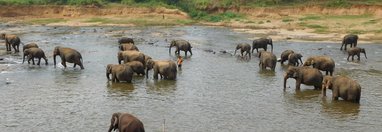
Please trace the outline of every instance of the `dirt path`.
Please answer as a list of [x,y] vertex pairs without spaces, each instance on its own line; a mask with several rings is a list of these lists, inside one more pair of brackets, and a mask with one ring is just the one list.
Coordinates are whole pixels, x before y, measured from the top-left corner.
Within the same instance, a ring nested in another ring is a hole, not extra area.
[[168,26],[196,24],[214,26],[227,26],[235,28],[236,31],[252,33],[260,37],[270,37],[276,40],[309,41],[340,41],[344,35],[351,33],[358,34],[361,42],[382,43],[382,29],[378,28],[382,26],[382,6],[357,6],[349,8],[325,8],[316,6],[308,7],[258,8],[247,8],[233,9],[217,10],[216,13],[228,11],[244,14],[245,18],[235,19],[228,21],[209,23],[211,22],[196,22],[190,18],[187,14],[177,9],[155,8],[146,8],[142,7],[138,8],[122,6],[103,7],[101,8],[97,7],[51,6],[0,6],[3,10],[0,10],[0,21],[9,24],[35,24],[51,26],[144,26],[161,25]]

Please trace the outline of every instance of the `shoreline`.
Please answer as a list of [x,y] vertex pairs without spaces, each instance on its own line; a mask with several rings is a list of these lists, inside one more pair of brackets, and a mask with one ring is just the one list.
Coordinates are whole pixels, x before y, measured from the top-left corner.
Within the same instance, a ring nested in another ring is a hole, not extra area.
[[[130,7],[116,6],[100,8],[96,7],[53,6],[38,6],[1,6],[4,10],[0,11],[0,21],[6,25],[31,25],[54,26],[119,26],[123,27],[136,26],[190,26],[194,25],[199,26],[218,26],[231,28],[235,31],[249,33],[259,37],[269,37],[276,41],[281,41],[286,40],[290,41],[325,42],[340,42],[346,34],[353,33],[359,35],[359,43],[382,43],[382,29],[377,28],[382,26],[382,16],[377,14],[382,14],[382,6],[371,6],[374,8],[365,10],[363,6],[356,9],[329,9],[314,7],[310,11],[306,7],[294,8],[283,8],[279,10],[266,8],[254,9],[243,8],[239,13],[244,14],[245,17],[217,22],[209,22],[191,19],[186,13],[176,9],[169,9],[162,7],[149,8],[145,7]],[[364,14],[366,10],[373,10],[376,15]],[[335,12],[336,14],[327,15],[326,12]],[[251,13],[251,11],[260,11],[262,12]],[[313,10],[316,14],[310,14]],[[11,11],[14,8],[20,9]],[[300,11],[296,15],[296,10]],[[6,30],[1,32],[7,32]]]

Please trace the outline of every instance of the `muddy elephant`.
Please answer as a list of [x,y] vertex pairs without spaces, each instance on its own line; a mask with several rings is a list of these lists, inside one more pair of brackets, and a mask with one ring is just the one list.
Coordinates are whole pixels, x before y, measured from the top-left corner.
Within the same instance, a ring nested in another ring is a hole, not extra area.
[[119,39],[118,42],[119,44],[130,43],[135,44],[132,38],[123,37]]
[[331,89],[332,91],[332,99],[337,101],[340,96],[343,100],[351,101],[357,103],[361,102],[360,101],[361,93],[361,88],[360,84],[356,81],[346,76],[334,76],[336,77],[329,76],[325,76],[322,83],[322,92],[323,96],[326,96],[326,89]]
[[34,48],[39,48],[37,44],[35,43],[30,43],[23,46],[23,51],[27,50],[25,49]]
[[54,66],[55,64],[56,66],[56,56],[59,55],[61,59],[62,62],[61,63],[65,68],[67,67],[66,64],[66,62],[70,63],[74,63],[74,68],[78,65],[82,68],[80,69],[84,69],[82,57],[80,53],[76,50],[71,48],[66,47],[56,46],[53,51]]
[[191,51],[192,47],[191,45],[188,41],[184,40],[172,40],[170,44],[169,51],[170,55],[171,53],[171,48],[174,47],[176,48],[175,54],[179,55],[180,53],[180,51],[184,51],[185,52],[185,56],[187,56],[187,52],[190,52],[191,56],[192,54],[192,49]]
[[360,58],[360,53],[364,53],[366,59],[367,59],[366,52],[364,48],[356,47],[354,47],[347,50],[348,53],[348,56],[347,60],[349,61],[350,56],[352,56],[352,62],[354,60],[354,56],[357,55],[358,59],[359,62]]
[[110,79],[109,75],[110,75],[111,73],[112,77],[111,81],[114,82],[127,81],[125,82],[131,83],[133,76],[133,70],[130,66],[122,64],[108,64],[106,68],[106,76],[109,81]]
[[19,37],[17,35],[7,34],[3,34],[5,33],[1,34],[0,33],[0,38],[4,40],[5,40],[6,49],[7,51],[11,51],[11,45],[15,51],[15,52],[19,52],[19,46],[21,42]]
[[148,60],[146,68],[146,78],[148,78],[148,71],[152,69],[154,70],[153,77],[154,79],[158,79],[158,73],[161,77],[162,78],[170,80],[175,80],[177,75],[177,66],[175,62],[170,60],[159,60],[155,61],[151,59],[149,60]]
[[335,63],[333,59],[328,56],[313,56],[309,57],[304,63],[303,66],[311,66],[312,64],[313,68],[316,68],[322,71],[325,71],[327,76],[329,72],[331,76],[332,75],[335,67]]
[[260,39],[255,39],[252,44],[252,54],[255,48],[258,54],[258,48],[263,48],[266,52],[267,50],[267,45],[271,45],[271,52],[273,52],[273,43],[271,38],[258,38]]
[[314,86],[315,89],[320,89],[322,84],[323,76],[321,72],[318,69],[310,67],[302,66],[304,67],[289,67],[284,76],[284,92],[286,89],[287,78],[294,78],[296,81],[296,90],[300,90],[300,85],[303,84],[307,85]]
[[347,50],[347,45],[350,44],[350,47],[357,47],[358,36],[353,34],[349,34],[345,36],[344,37],[342,41],[342,44],[340,49],[341,51],[344,45],[344,50]]
[[300,64],[299,61],[300,61],[302,65],[303,63],[301,58],[304,57],[299,53],[291,53],[293,54],[289,54],[288,59],[288,65],[297,66],[301,65]]
[[251,53],[250,52],[251,48],[250,44],[244,43],[240,43],[242,44],[238,44],[236,47],[234,54],[235,55],[237,50],[240,49],[241,55],[243,58],[244,56],[244,54],[242,53],[246,52],[245,55],[246,57],[248,54],[249,59],[251,57]]
[[145,132],[144,126],[143,124],[139,119],[132,115],[128,113],[123,113],[117,112],[119,113],[113,113],[111,120],[111,123],[108,132],[115,131],[117,128],[119,132]]
[[145,59],[145,55],[142,53],[138,51],[131,50],[127,51],[119,51],[117,55],[119,65],[123,59],[124,63],[125,63],[133,61],[137,61],[141,62],[145,67],[146,64]]
[[137,75],[141,75],[144,76],[145,74],[145,66],[143,65],[144,64],[138,61],[130,61],[132,62],[123,63],[126,65],[130,66],[132,68],[133,72],[137,73]]
[[295,52],[292,50],[286,50],[282,52],[280,58],[279,63],[280,61],[282,65],[286,60],[288,60],[289,53],[290,54]]
[[265,51],[260,51],[258,55],[260,59],[259,62],[259,67],[262,69],[266,69],[266,67],[272,68],[270,69],[273,71],[275,71],[276,64],[277,62],[277,58],[273,53]]
[[139,49],[137,48],[138,47],[131,43],[124,43],[126,44],[121,44],[119,45],[119,49],[122,51],[132,50],[139,51]]
[[32,60],[33,63],[31,64],[35,65],[34,58],[37,58],[38,60],[37,66],[38,65],[40,65],[41,58],[43,58],[45,60],[45,64],[48,65],[48,60],[43,50],[39,48],[31,48],[24,50],[23,55],[24,53],[23,58],[23,64],[25,60],[25,56],[28,56],[28,64],[30,64],[30,60]]

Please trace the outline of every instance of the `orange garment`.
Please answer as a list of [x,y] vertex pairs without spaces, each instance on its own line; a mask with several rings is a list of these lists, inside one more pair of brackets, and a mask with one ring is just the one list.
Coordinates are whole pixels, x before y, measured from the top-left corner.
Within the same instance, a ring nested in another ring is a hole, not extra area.
[[182,65],[183,60],[180,56],[177,61],[178,65]]

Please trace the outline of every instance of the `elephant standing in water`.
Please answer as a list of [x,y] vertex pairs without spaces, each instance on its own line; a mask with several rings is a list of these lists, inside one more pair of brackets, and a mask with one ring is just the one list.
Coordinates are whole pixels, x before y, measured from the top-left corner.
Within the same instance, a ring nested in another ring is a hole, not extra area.
[[299,61],[300,61],[302,65],[303,63],[301,58],[304,57],[299,53],[291,53],[290,55],[289,53],[288,60],[288,65],[297,66],[301,65],[300,64]]
[[161,77],[162,78],[171,80],[175,80],[177,75],[177,66],[175,62],[170,60],[163,60],[155,61],[151,59],[147,61],[146,76],[147,79],[148,77],[148,71],[152,69],[154,70],[154,74],[153,75],[154,79],[158,79],[158,73]]
[[171,53],[171,49],[172,47],[176,47],[176,49],[175,54],[179,55],[180,53],[180,51],[184,51],[185,52],[185,56],[187,56],[187,52],[190,52],[191,56],[192,54],[192,49],[191,51],[192,46],[191,45],[188,41],[184,40],[172,40],[170,44],[169,51],[170,55]]
[[21,42],[19,37],[17,35],[7,34],[0,34],[0,38],[4,40],[5,40],[6,49],[7,51],[11,51],[11,45],[15,51],[15,52],[19,52],[19,46]]
[[108,132],[115,131],[117,128],[119,132],[145,132],[144,126],[142,122],[139,119],[132,115],[128,113],[121,113],[117,112],[119,113],[113,113],[111,120],[111,123]]
[[247,56],[248,55],[250,59],[251,57],[251,53],[250,52],[251,48],[250,44],[244,43],[241,44],[238,44],[236,47],[234,54],[235,55],[237,50],[240,49],[241,53],[241,56],[244,57],[243,53],[246,52],[245,56]]
[[322,84],[323,79],[323,75],[322,74],[318,69],[304,66],[302,67],[289,67],[284,76],[284,92],[286,89],[287,78],[294,78],[296,81],[296,90],[300,90],[300,85],[302,84],[309,85],[313,85],[315,89],[320,89]]
[[30,64],[30,60],[32,60],[33,63],[31,64],[35,65],[34,58],[38,58],[38,62],[37,65],[40,65],[41,58],[43,58],[45,61],[47,66],[48,64],[47,60],[48,61],[43,50],[39,48],[30,48],[25,50],[24,51],[23,60],[23,64],[25,60],[25,56],[28,56],[28,64]]
[[304,63],[303,66],[311,66],[312,64],[313,68],[316,68],[322,71],[326,71],[326,74],[327,76],[329,72],[332,77],[332,75],[335,67],[335,63],[333,59],[328,56],[313,56],[309,57]]
[[343,46],[345,46],[344,49],[345,50],[347,50],[347,45],[350,44],[350,47],[355,47],[357,46],[358,36],[353,34],[351,34],[344,36],[344,37],[342,41],[342,44],[340,50],[342,50]]
[[332,99],[334,100],[338,100],[339,96],[340,97],[345,100],[354,102],[359,103],[361,95],[361,87],[357,81],[353,80],[346,76],[334,76],[336,77],[329,76],[325,76],[322,85],[322,90],[323,96],[326,96],[326,89],[331,89],[332,91]]
[[277,63],[277,59],[275,55],[273,53],[265,51],[260,51],[259,54],[259,59],[260,57],[259,63],[259,67],[260,65],[261,69],[266,69],[266,67],[270,67],[272,71],[275,71],[276,63]]
[[53,51],[54,65],[56,65],[56,56],[59,55],[61,59],[62,62],[61,63],[65,68],[67,67],[65,62],[74,63],[74,68],[78,65],[82,68],[80,69],[84,69],[84,67],[82,61],[82,57],[80,53],[76,50],[71,48],[65,47],[56,46]]
[[27,50],[25,49],[34,48],[39,48],[37,44],[35,43],[30,43],[23,46],[23,51]]
[[133,61],[137,61],[141,62],[145,67],[146,64],[145,55],[142,53],[138,51],[130,50],[126,51],[119,51],[117,55],[119,65],[123,59],[124,63],[125,63]]
[[121,64],[108,64],[106,68],[106,76],[108,80],[110,80],[109,75],[112,74],[112,78],[111,81],[114,82],[127,81],[125,82],[131,83],[133,75],[133,70],[130,66]]
[[125,44],[120,44],[119,47],[120,50],[123,51],[132,50],[139,51],[139,49],[137,48],[138,47],[131,43],[123,43]]
[[141,75],[144,76],[145,74],[145,67],[141,62],[137,61],[132,61],[130,62],[124,63],[125,65],[130,66],[135,73],[137,73],[137,75]]
[[348,54],[348,56],[347,60],[349,61],[350,56],[352,56],[352,62],[354,60],[354,56],[357,55],[358,59],[359,62],[360,58],[360,53],[364,53],[366,59],[367,59],[366,52],[364,48],[354,47],[352,48],[351,48],[347,50]]
[[282,65],[286,60],[288,60],[289,53],[290,54],[295,52],[292,50],[286,50],[282,52],[280,58],[279,63],[280,61]]
[[127,43],[135,44],[132,38],[122,37],[122,38],[118,40],[119,45],[120,44],[124,44]]
[[271,45],[271,52],[273,52],[273,46],[272,39],[270,38],[258,38],[260,39],[255,39],[252,44],[252,54],[255,48],[258,54],[258,48],[263,48],[266,52],[267,50],[267,45]]

